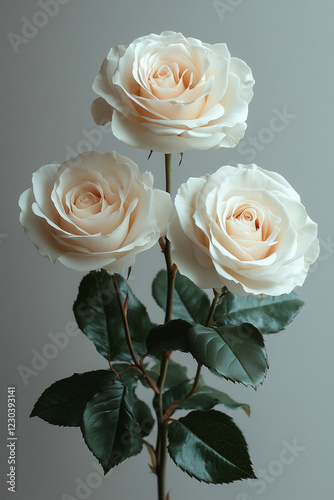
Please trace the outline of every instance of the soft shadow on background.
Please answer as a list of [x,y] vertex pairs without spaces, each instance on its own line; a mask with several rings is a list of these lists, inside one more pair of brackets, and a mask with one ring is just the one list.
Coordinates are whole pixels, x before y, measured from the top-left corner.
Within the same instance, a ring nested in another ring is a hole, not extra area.
[[[18,419],[17,424],[17,500],[65,500],[89,498],[99,500],[153,500],[156,495],[155,477],[149,472],[147,451],[121,465],[102,480],[101,469],[84,444],[79,430],[54,427],[37,418],[28,419],[32,406],[43,390],[56,380],[80,372],[107,367],[84,334],[69,338],[63,349],[48,348],[54,334],[66,331],[73,320],[72,306],[82,275],[41,258],[25,235],[18,221],[18,197],[31,183],[32,173],[44,164],[63,161],[86,146],[101,152],[116,150],[134,160],[142,170],[152,170],[156,187],[163,188],[163,155],[155,154],[147,161],[148,152],[133,149],[117,141],[106,128],[99,132],[90,115],[90,103],[95,98],[90,86],[111,46],[130,43],[134,38],[153,32],[172,30],[212,43],[226,42],[232,55],[244,59],[252,69],[256,81],[245,139],[234,149],[186,153],[181,168],[175,155],[173,162],[173,192],[191,176],[202,175],[230,162],[255,163],[266,169],[278,171],[295,187],[313,220],[319,223],[321,255],[298,294],[306,302],[302,312],[285,331],[266,339],[270,368],[265,382],[257,391],[220,380],[206,373],[206,380],[217,385],[236,399],[250,404],[253,411],[249,419],[243,411],[230,412],[248,441],[255,472],[262,478],[261,482],[245,481],[223,486],[209,486],[191,479],[169,462],[167,487],[171,490],[171,500],[331,500],[333,492],[333,362],[332,305],[334,249],[333,218],[333,37],[334,5],[332,1],[206,0],[131,1],[81,0],[2,0],[2,120],[1,215],[0,236],[2,328],[1,343],[1,498],[11,498],[6,485],[8,450],[6,446],[7,429],[6,410],[7,386],[16,386]],[[149,283],[164,263],[157,246],[138,257],[131,278],[131,286],[147,306],[154,321],[162,321],[162,314],[151,298]],[[281,117],[280,131],[272,130],[273,116]],[[282,459],[289,446],[293,448],[288,461]]]

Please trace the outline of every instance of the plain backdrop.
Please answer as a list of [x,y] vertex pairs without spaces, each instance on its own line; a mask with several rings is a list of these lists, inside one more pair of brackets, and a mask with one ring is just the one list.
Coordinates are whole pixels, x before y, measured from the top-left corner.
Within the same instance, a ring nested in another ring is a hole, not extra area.
[[[101,152],[116,150],[134,160],[142,170],[152,170],[156,187],[164,188],[163,155],[155,154],[147,161],[148,152],[131,148],[121,143],[104,127],[101,139],[90,113],[90,105],[94,97],[91,85],[110,46],[125,44],[142,35],[171,29],[210,43],[226,42],[232,55],[245,60],[252,69],[256,82],[249,110],[248,127],[244,140],[234,149],[185,153],[181,168],[175,155],[173,159],[173,192],[191,176],[202,175],[230,162],[251,163],[281,173],[299,193],[311,218],[319,223],[321,255],[298,294],[306,304],[292,324],[283,332],[266,338],[270,367],[266,380],[257,391],[207,375],[206,380],[240,401],[251,404],[250,419],[241,410],[228,412],[243,431],[249,446],[255,472],[263,478],[261,483],[244,481],[222,486],[205,485],[189,477],[169,461],[167,484],[172,500],[327,500],[333,499],[333,385],[333,265],[334,261],[333,206],[333,41],[334,3],[330,0],[289,0],[283,1],[243,0],[158,0],[74,0],[50,2],[48,15],[41,0],[1,0],[2,138],[0,246],[1,272],[1,369],[0,414],[1,498],[12,498],[6,486],[7,462],[7,386],[15,386],[17,401],[17,500],[62,500],[90,498],[94,500],[155,500],[156,494],[155,477],[149,472],[147,451],[123,464],[102,480],[100,467],[84,444],[79,430],[52,426],[37,418],[28,418],[32,408],[42,391],[56,380],[81,372],[108,367],[85,335],[79,334],[23,381],[21,366],[31,369],[35,353],[56,353],[47,347],[53,334],[64,331],[73,320],[72,307],[82,275],[41,258],[18,223],[18,197],[31,183],[32,173],[44,164],[58,162],[84,147],[82,141],[90,142],[91,148]],[[146,305],[154,321],[163,321],[162,313],[151,298],[150,283],[164,263],[158,247],[138,256],[130,284]],[[280,132],[272,130],[272,117],[280,113],[285,115]],[[189,374],[194,373],[194,365],[189,361]],[[187,358],[180,355],[174,358],[186,363]],[[293,454],[284,450],[294,446]]]

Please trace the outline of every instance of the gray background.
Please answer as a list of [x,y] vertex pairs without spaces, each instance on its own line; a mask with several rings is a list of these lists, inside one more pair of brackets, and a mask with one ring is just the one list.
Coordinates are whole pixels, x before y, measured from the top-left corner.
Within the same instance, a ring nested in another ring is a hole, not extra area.
[[[32,369],[33,349],[41,353],[50,342],[49,333],[63,332],[73,318],[71,309],[81,275],[40,257],[18,223],[18,197],[31,183],[31,174],[45,163],[63,162],[70,150],[79,150],[87,132],[91,134],[91,147],[101,152],[115,149],[137,162],[141,169],[153,170],[156,187],[163,187],[163,156],[155,153],[147,163],[147,152],[133,149],[120,143],[105,129],[100,140],[90,113],[90,104],[94,96],[91,85],[103,59],[111,46],[130,43],[137,36],[169,29],[213,43],[226,42],[232,55],[243,59],[251,66],[256,81],[254,98],[251,103],[246,136],[240,146],[232,150],[186,153],[181,168],[175,156],[173,170],[173,191],[189,177],[201,175],[233,160],[248,164],[252,159],[262,167],[282,173],[300,194],[310,216],[319,223],[321,256],[299,294],[306,304],[299,316],[285,331],[266,340],[271,367],[264,384],[256,391],[207,376],[207,381],[217,384],[238,400],[250,403],[252,410],[250,419],[242,411],[230,412],[248,440],[255,471],[266,469],[269,474],[261,487],[246,481],[224,486],[209,486],[191,479],[169,462],[167,485],[171,490],[171,500],[255,500],[330,500],[333,496],[333,333],[332,329],[333,257],[333,56],[333,0],[309,1],[228,0],[220,2],[220,16],[211,1],[199,0],[140,1],[70,0],[32,36],[14,50],[8,38],[9,31],[21,36],[25,18],[43,25],[46,19],[37,14],[42,8],[36,0],[2,0],[2,71],[4,86],[1,96],[3,101],[1,209],[0,236],[2,329],[1,342],[1,498],[11,498],[6,489],[7,458],[6,439],[6,397],[8,385],[15,385],[17,393],[18,429],[17,457],[18,466],[16,499],[21,500],[58,500],[86,498],[102,500],[148,500],[156,498],[154,475],[149,473],[147,451],[121,465],[102,481],[94,466],[96,462],[84,444],[78,429],[59,428],[29,417],[32,406],[43,390],[56,380],[80,372],[107,367],[84,334],[71,338],[67,346],[24,383],[18,371],[19,364]],[[162,315],[150,296],[150,281],[164,263],[156,247],[138,257],[130,285],[147,305],[154,321],[162,321]],[[271,117],[285,108],[292,116],[279,133],[270,131]],[[295,441],[300,449],[290,464],[282,463],[282,453],[287,443]],[[75,492],[78,480],[95,482],[91,492]],[[258,150],[249,151],[251,137],[257,138]]]

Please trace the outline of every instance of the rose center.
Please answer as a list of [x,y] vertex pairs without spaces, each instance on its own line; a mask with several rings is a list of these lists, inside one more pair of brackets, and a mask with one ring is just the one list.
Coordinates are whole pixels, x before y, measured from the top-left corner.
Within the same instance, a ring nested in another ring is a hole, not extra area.
[[255,232],[259,229],[260,225],[259,223],[257,211],[252,208],[248,207],[246,208],[241,208],[229,216],[228,219],[244,226],[244,230],[247,232]]
[[168,65],[162,65],[156,72],[153,76],[153,78],[155,85],[157,85],[162,88],[171,88],[178,84],[179,78],[178,71],[174,69],[174,73],[172,70]]
[[157,74],[157,77],[163,79],[167,78],[167,77],[171,76],[171,72],[169,67],[168,66],[164,66],[160,68]]
[[76,207],[80,209],[86,209],[100,202],[100,196],[97,195],[91,192],[82,192],[78,197],[75,202]]

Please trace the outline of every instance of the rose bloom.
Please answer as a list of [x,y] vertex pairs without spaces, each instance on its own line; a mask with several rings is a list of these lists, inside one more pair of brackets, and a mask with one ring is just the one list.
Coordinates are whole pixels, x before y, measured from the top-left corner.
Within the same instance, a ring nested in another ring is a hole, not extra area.
[[112,132],[118,139],[133,147],[167,153],[179,153],[192,149],[208,150],[223,147],[234,147],[244,135],[249,103],[253,95],[252,89],[254,82],[250,68],[240,59],[231,57],[226,45],[222,43],[211,45],[192,38],[186,38],[180,33],[166,31],[160,35],[152,34],[136,39],[128,46],[121,45],[111,49],[94,82],[93,89],[100,97],[92,103],[92,112],[95,122],[101,125],[111,121]]
[[166,230],[172,215],[173,206],[169,194],[153,188],[153,176],[147,172],[142,174],[135,163],[129,159],[114,152],[103,154],[90,152],[81,154],[74,160],[67,161],[61,165],[45,165],[33,174],[32,187],[21,195],[19,203],[21,209],[20,220],[28,237],[36,247],[41,255],[47,257],[53,262],[58,260],[67,267],[80,271],[86,271],[103,268],[111,272],[120,272],[133,264],[138,253],[152,247]]
[[298,194],[281,175],[263,169],[252,163],[252,165],[224,166],[213,174],[197,178],[191,178],[180,187],[175,201],[178,217],[173,220],[169,229],[169,237],[174,247],[174,260],[180,271],[201,288],[221,288],[225,286],[232,292],[239,295],[278,295],[291,292],[295,287],[303,284],[310,266],[319,255],[319,243],[317,239],[317,225],[308,216]]

